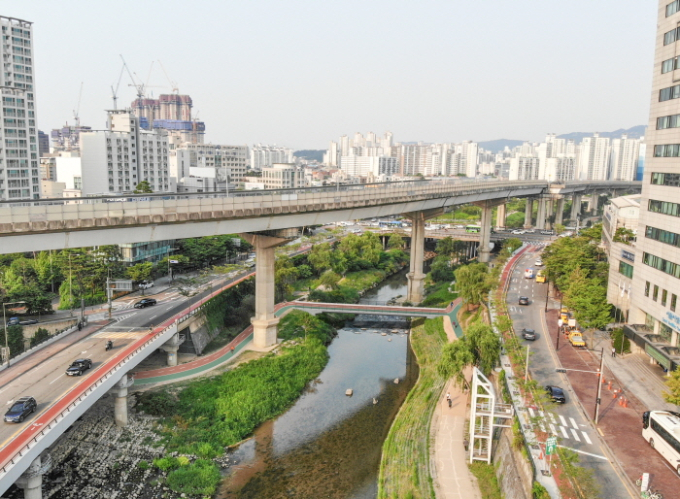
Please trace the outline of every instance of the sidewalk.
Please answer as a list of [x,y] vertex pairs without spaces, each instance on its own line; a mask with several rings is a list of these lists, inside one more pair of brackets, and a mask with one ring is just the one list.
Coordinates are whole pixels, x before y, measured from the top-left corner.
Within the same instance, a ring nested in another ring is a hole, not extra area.
[[[482,499],[476,479],[467,466],[467,455],[464,445],[465,424],[468,411],[467,396],[451,379],[446,386],[444,393],[451,393],[452,405],[450,409],[444,396],[438,404],[432,417],[430,433],[433,442],[432,447],[432,456],[435,468],[435,487],[438,499]],[[444,325],[449,341],[454,341],[458,338],[455,332],[449,316],[444,316]],[[470,369],[466,369],[466,378],[471,375]],[[456,313],[459,308],[459,304],[455,308]]]
[[[611,357],[611,341],[604,335],[595,338],[596,348],[592,350],[576,349],[569,344],[565,336],[561,334],[559,349],[557,353],[560,362],[564,368],[597,371],[600,361],[600,348],[604,348],[604,367],[599,420],[596,427],[613,456],[608,456],[618,463],[627,477],[629,489],[634,487],[634,482],[644,471],[651,474],[651,488],[661,491],[666,498],[676,497],[680,482],[676,473],[659,453],[652,449],[642,436],[641,414],[648,409],[674,408],[662,402],[661,394],[663,381],[644,361],[641,356],[629,354],[624,357]],[[597,386],[594,374],[570,371],[566,375],[586,414],[592,419],[594,410]],[[557,310],[550,310],[546,315],[550,341],[555,346],[557,335]],[[628,400],[627,408],[620,404],[622,396]]]

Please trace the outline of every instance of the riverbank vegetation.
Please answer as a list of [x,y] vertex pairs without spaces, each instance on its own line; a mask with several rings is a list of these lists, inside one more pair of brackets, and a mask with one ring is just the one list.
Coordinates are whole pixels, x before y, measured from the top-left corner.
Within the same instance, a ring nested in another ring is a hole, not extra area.
[[391,427],[383,446],[378,485],[378,498],[427,498],[434,497],[435,493],[430,472],[430,424],[432,415],[446,380],[437,369],[443,347],[448,341],[443,325],[443,318],[417,320],[411,331],[411,345],[416,356],[420,370],[418,380],[404,402]]
[[[138,408],[145,413],[159,417],[157,429],[167,452],[175,452],[188,456],[196,456],[200,459],[192,463],[181,463],[168,456],[154,463],[160,470],[164,467],[175,470],[168,475],[167,484],[177,492],[194,493],[188,490],[201,490],[200,494],[211,495],[220,478],[216,465],[209,460],[223,454],[226,447],[232,446],[251,434],[258,425],[284,412],[301,394],[309,382],[318,376],[327,363],[328,355],[325,345],[336,331],[322,320],[304,312],[297,311],[282,319],[280,327],[283,336],[296,340],[259,359],[250,361],[220,375],[191,382],[178,392],[164,390],[144,392],[139,395]],[[210,490],[210,479],[214,482]]]

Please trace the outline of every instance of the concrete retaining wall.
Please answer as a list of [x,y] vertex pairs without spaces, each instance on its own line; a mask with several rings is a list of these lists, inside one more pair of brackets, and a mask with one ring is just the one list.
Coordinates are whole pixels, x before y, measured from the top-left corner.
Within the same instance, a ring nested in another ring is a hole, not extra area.
[[514,449],[512,443],[513,437],[511,428],[503,428],[500,439],[496,441],[493,462],[500,487],[504,497],[516,499],[532,499],[533,471],[530,464],[520,451]]

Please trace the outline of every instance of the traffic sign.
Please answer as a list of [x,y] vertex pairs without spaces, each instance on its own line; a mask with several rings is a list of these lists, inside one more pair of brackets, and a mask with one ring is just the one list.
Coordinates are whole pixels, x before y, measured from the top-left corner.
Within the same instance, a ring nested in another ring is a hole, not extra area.
[[557,437],[553,436],[547,438],[546,445],[546,455],[551,455],[555,453],[557,441]]

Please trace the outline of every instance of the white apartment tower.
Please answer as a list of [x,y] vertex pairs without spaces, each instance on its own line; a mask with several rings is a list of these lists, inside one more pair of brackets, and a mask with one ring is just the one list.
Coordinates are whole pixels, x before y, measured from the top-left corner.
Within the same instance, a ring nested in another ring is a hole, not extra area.
[[610,143],[610,138],[599,137],[599,134],[595,133],[592,137],[587,137],[582,140],[579,162],[579,180],[607,180],[609,171]]
[[0,74],[0,92],[2,96],[2,120],[0,124],[0,139],[2,143],[0,150],[0,200],[36,199],[40,197],[40,178],[38,140],[38,132],[36,124],[32,26],[31,22],[9,17],[0,16],[0,24],[2,31],[2,51],[4,67]]
[[146,131],[140,128],[139,119],[129,110],[108,111],[108,130],[81,132],[80,139],[82,174],[82,195],[132,193],[139,182],[147,180],[154,192],[171,192],[175,191],[174,182],[170,178],[168,162],[168,136],[165,130]]
[[255,170],[260,170],[264,167],[269,167],[276,163],[294,163],[293,151],[287,148],[275,146],[271,146],[256,144],[250,148],[250,167]]
[[609,178],[609,180],[615,180],[630,181],[634,180],[638,163],[639,155],[640,139],[629,139],[625,134],[619,139],[612,139]]
[[677,347],[680,331],[680,309],[677,304],[680,290],[680,190],[680,108],[676,99],[680,97],[680,63],[677,55],[680,44],[678,26],[680,22],[680,1],[659,0],[657,30],[649,124],[644,140],[648,144],[642,188],[634,270],[632,278],[632,293],[630,323],[641,325],[659,335],[663,341]]

